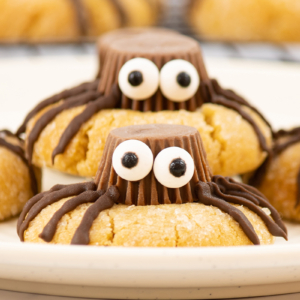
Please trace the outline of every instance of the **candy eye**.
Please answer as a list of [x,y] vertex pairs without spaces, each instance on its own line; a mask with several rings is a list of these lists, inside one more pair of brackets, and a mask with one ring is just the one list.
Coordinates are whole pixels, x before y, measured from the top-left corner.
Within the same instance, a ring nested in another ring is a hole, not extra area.
[[150,97],[157,91],[159,83],[159,71],[156,65],[151,61],[147,59],[143,58],[135,58],[126,62],[122,67],[119,73],[118,81],[120,89],[124,95],[131,99],[136,100],[144,100]]
[[148,175],[152,168],[153,164],[153,155],[151,149],[144,143],[140,141],[136,140],[127,140],[118,145],[115,150],[113,154],[112,161],[113,167],[117,174],[122,178],[129,181],[137,181],[142,179]]
[[163,150],[157,155],[155,159],[153,168],[156,179],[163,185],[169,188],[179,188],[187,184],[191,179],[194,173],[194,162],[190,154],[185,150],[181,148],[177,147],[170,147]]
[[190,62],[179,59],[169,61],[169,62],[165,64],[161,70],[160,75],[160,87],[162,92],[167,99],[177,102],[182,102],[192,98],[197,91],[199,86],[200,81],[198,73],[196,69]]

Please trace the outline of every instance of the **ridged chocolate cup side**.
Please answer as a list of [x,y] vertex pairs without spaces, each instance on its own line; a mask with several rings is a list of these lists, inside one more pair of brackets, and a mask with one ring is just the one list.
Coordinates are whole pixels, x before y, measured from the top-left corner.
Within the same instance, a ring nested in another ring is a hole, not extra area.
[[[113,42],[106,53],[101,73],[101,79],[98,90],[106,95],[110,93],[113,84],[118,84],[118,75],[121,68],[127,61],[136,57],[142,57],[150,60],[155,63],[159,70],[168,62],[175,59],[183,59],[193,64],[197,70],[201,80],[207,80],[208,77],[203,60],[201,50],[198,42],[191,38],[179,34],[157,33],[149,33],[143,35],[139,35]],[[174,102],[164,97],[159,88],[158,91],[151,97],[142,101],[133,100],[123,95],[121,101],[121,108],[142,111],[146,111],[177,110],[182,109],[190,111],[194,111],[204,103],[198,90],[191,99],[182,102]]]
[[180,34],[173,30],[165,28],[153,27],[127,27],[125,28],[121,28],[105,34],[100,37],[97,42],[97,48],[99,63],[99,68],[97,78],[101,78],[104,63],[106,55],[110,48],[113,42],[123,39],[126,39],[151,33],[152,34],[166,34],[170,35],[175,34]]
[[[198,181],[209,182],[211,179],[211,172],[207,162],[206,155],[199,132],[193,127],[178,125],[155,124],[151,125],[135,125],[119,128],[111,131],[108,137],[100,164],[96,175],[95,182],[100,190],[106,191],[109,187],[114,185],[120,190],[120,197],[118,202],[128,205],[152,205],[176,203],[177,204],[192,202],[197,199],[194,193],[194,188]],[[193,158],[195,165],[194,175],[188,184],[180,188],[168,188],[159,183],[155,177],[153,170],[142,180],[134,182],[127,181],[118,176],[112,165],[112,157],[115,149],[121,142],[132,139],[141,141],[148,145],[152,151],[154,159],[160,151],[168,147],[176,146],[185,149]]]

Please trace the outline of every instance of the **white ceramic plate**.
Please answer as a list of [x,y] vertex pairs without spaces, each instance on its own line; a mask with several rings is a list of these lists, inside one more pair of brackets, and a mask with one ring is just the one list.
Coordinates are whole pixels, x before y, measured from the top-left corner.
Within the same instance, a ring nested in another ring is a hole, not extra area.
[[[174,249],[144,248],[117,248],[23,244],[19,242],[15,230],[16,219],[0,224],[0,289],[59,295],[101,298],[126,298],[195,299],[245,297],[300,292],[300,225],[288,224],[290,242],[278,239],[275,245],[255,247],[201,248],[178,248]],[[17,59],[9,61],[0,61],[0,127],[16,128],[28,109],[43,97],[62,88],[92,77],[96,66],[94,58],[81,56],[77,59],[51,58]],[[233,87],[245,95],[256,105],[263,110],[276,127],[297,124],[298,118],[300,94],[298,88],[300,80],[300,67],[296,65],[209,59],[208,64],[210,73],[219,79],[223,85]],[[79,179],[48,170],[44,177],[44,190],[58,182],[75,182]]]

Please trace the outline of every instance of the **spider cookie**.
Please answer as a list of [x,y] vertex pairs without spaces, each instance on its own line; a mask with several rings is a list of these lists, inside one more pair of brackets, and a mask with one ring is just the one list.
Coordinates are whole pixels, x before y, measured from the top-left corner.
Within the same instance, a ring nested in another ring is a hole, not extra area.
[[83,176],[94,176],[101,158],[108,133],[115,128],[135,124],[144,124],[163,123],[189,125],[197,128],[202,135],[209,162],[214,173],[228,176],[239,173],[243,173],[256,169],[264,160],[268,152],[271,141],[271,133],[270,126],[258,111],[242,98],[230,90],[223,89],[217,81],[209,78],[205,68],[198,42],[185,36],[152,30],[146,34],[141,35],[137,34],[112,41],[106,49],[99,78],[92,82],[85,83],[56,95],[38,104],[28,115],[18,131],[19,134],[26,131],[26,150],[29,160],[40,166],[53,167],[61,171]]
[[109,134],[101,161],[94,182],[81,183],[66,186],[56,185],[49,191],[39,194],[28,201],[19,219],[17,230],[21,240],[27,242],[46,242],[50,243],[109,246],[221,246],[271,244],[274,236],[287,237],[286,229],[277,212],[262,194],[252,187],[221,176],[212,176],[199,132],[193,127],[178,125],[161,125],[136,125],[115,129]]
[[40,184],[40,174],[37,169],[29,165],[25,157],[23,141],[19,139],[7,130],[1,130],[0,133],[0,221],[4,220],[17,215],[20,213],[25,203],[33,196],[38,193],[38,187]]
[[275,141],[272,154],[262,166],[258,170],[251,179],[250,183],[255,186],[264,194],[283,217],[292,221],[300,221],[300,153],[300,126],[291,130],[281,130],[275,133]]

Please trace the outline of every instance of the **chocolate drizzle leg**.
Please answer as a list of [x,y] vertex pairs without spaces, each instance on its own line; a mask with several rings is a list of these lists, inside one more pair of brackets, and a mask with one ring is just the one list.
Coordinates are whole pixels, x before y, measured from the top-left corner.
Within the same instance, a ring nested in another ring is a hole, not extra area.
[[105,193],[102,191],[94,191],[88,190],[73,198],[67,201],[53,216],[44,228],[42,232],[39,236],[41,238],[45,241],[47,242],[51,242],[55,234],[56,228],[58,223],[63,216],[76,208],[80,205],[86,203],[93,202],[103,195]]
[[62,100],[67,101],[71,98],[75,96],[77,96],[88,91],[96,91],[99,84],[99,79],[96,79],[95,81],[83,83],[73,88],[69,89],[68,89],[49,98],[48,98],[41,102],[28,113],[25,119],[22,124],[19,128],[16,133],[17,137],[18,136],[26,131],[26,127],[30,119],[32,118],[42,110],[48,106],[56,103]]
[[85,213],[81,222],[74,235],[72,239],[71,244],[76,245],[85,245],[89,244],[90,239],[89,238],[89,231],[92,225],[93,221],[97,218],[101,211],[111,208],[117,201],[120,195],[118,190],[115,186],[111,186],[104,195],[101,196],[94,204],[89,207]]
[[89,103],[84,111],[73,119],[67,127],[61,137],[57,146],[54,150],[52,154],[52,163],[54,163],[54,160],[57,155],[63,153],[71,140],[76,134],[79,130],[82,125],[87,121],[95,114],[101,110],[116,107],[120,101],[120,91],[117,85],[113,85],[111,93],[107,96],[99,97],[96,101]]
[[4,147],[15,154],[16,155],[23,161],[28,168],[30,178],[31,188],[33,195],[37,194],[38,192],[38,185],[37,180],[33,166],[31,166],[25,156],[25,153],[22,147],[10,143],[4,138],[7,137],[14,137],[18,139],[19,141],[23,143],[23,141],[19,138],[14,135],[14,134],[7,130],[1,130],[0,133],[0,146]]
[[[196,187],[196,192],[200,202],[206,205],[212,205],[217,207],[231,216],[239,223],[245,233],[253,244],[258,245],[261,243],[252,225],[244,214],[239,210],[230,204],[229,203],[242,205],[253,211],[255,213],[263,220],[271,234],[275,236],[279,236],[287,239],[287,230],[278,213],[270,204],[264,196],[257,192],[253,192],[253,188],[248,189],[247,185],[241,184],[236,182],[232,179],[219,176],[214,176],[211,182],[205,183],[200,181]],[[271,213],[272,219],[260,208],[265,207],[269,209]]]
[[[262,218],[269,230],[274,236],[281,236],[287,239],[287,230],[279,214],[276,210],[262,194],[250,187],[246,185],[236,182],[231,178],[224,177],[220,176],[214,176],[211,181],[217,185],[214,185],[216,194],[220,196],[225,197],[227,202],[228,201],[236,204],[240,204],[246,206]],[[270,211],[272,219],[262,211],[260,207],[268,208]],[[237,196],[240,199],[236,199]],[[257,205],[261,207],[255,206]]]
[[90,91],[80,95],[79,96],[75,96],[68,101],[57,107],[55,107],[49,110],[38,120],[30,133],[28,137],[27,144],[27,155],[30,162],[32,161],[33,149],[35,143],[38,139],[40,135],[43,130],[57,115],[65,110],[87,104],[91,101],[94,101],[103,95],[96,91]]
[[81,183],[67,186],[60,189],[56,191],[52,191],[46,194],[40,199],[32,205],[32,206],[29,210],[27,215],[25,219],[20,221],[21,224],[18,232],[21,240],[24,241],[24,231],[28,228],[29,224],[41,211],[43,209],[49,205],[54,203],[62,199],[73,196],[77,196],[85,191],[91,190],[95,190],[95,184],[92,182],[88,182],[86,183]]
[[223,201],[213,195],[212,186],[209,184],[203,182],[199,182],[196,188],[197,195],[200,202],[206,205],[211,205],[217,207],[223,211],[229,214],[233,219],[237,221],[242,228],[245,233],[253,244],[258,245],[261,243],[252,225],[245,215],[239,210],[230,204],[225,201]]
[[260,117],[262,117],[266,124],[272,129],[269,123],[262,116],[259,112],[255,109],[245,100],[230,90],[225,90],[221,88],[215,79],[210,80],[203,80],[200,85],[200,92],[203,100],[207,103],[211,103],[221,105],[236,111],[238,113],[251,125],[256,134],[258,138],[261,149],[269,154],[271,149],[268,146],[265,138],[257,124],[249,114],[243,110],[242,106],[246,106],[258,113]]

